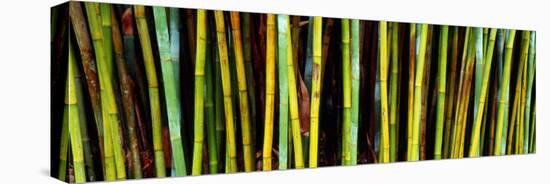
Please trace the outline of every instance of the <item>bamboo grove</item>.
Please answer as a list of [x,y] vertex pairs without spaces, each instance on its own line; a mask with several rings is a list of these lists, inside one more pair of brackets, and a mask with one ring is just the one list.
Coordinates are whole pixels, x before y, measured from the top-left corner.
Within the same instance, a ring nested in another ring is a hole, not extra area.
[[536,35],[534,31],[361,20],[158,7],[71,2],[52,8],[51,24],[51,108],[52,176],[67,182],[80,182],[275,170],[329,166],[535,153],[536,148],[536,85],[535,81]]

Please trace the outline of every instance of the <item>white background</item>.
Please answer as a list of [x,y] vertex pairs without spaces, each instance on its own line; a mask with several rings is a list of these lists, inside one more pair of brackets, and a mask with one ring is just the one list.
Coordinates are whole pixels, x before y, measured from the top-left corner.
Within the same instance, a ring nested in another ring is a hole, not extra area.
[[[344,182],[365,183],[442,183],[549,183],[550,176],[548,125],[546,121],[550,119],[544,110],[550,108],[550,102],[547,97],[549,91],[545,79],[550,71],[547,64],[548,56],[544,51],[549,48],[549,6],[542,0],[499,1],[461,0],[446,2],[434,0],[379,0],[374,2],[343,0],[274,0],[191,0],[113,0],[107,2],[152,4],[179,7],[235,10],[257,12],[267,12],[303,15],[321,15],[327,17],[340,17],[395,21],[524,29],[537,30],[537,144],[537,154],[530,155],[493,157],[485,158],[370,165],[284,171],[161,179],[135,180],[127,183],[299,183],[340,183]],[[0,164],[0,183],[59,183],[54,179],[49,177],[50,129],[49,88],[50,6],[63,2],[62,0],[32,1],[11,0],[3,2],[0,8]]]

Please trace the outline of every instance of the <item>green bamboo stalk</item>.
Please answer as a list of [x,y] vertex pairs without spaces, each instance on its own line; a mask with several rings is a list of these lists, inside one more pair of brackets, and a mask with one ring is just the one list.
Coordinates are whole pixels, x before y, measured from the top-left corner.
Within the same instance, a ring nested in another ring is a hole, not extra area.
[[407,160],[409,159],[412,152],[413,123],[414,103],[414,91],[415,71],[416,49],[415,50],[416,42],[415,44],[416,37],[416,26],[413,22],[411,25],[410,23],[409,46],[410,50],[409,51],[409,66],[408,99],[408,110],[407,115],[408,113],[407,122]]
[[312,168],[316,168],[318,164],[318,144],[319,140],[318,136],[319,132],[319,112],[321,97],[321,71],[324,66],[322,64],[322,17],[313,17],[313,27],[312,31],[313,47],[313,59],[311,92],[310,129],[309,161],[308,167]]
[[531,115],[532,92],[533,88],[533,83],[535,75],[535,51],[536,53],[535,44],[535,33],[534,31],[530,31],[530,37],[528,57],[528,73],[526,99],[525,112],[526,116],[525,114],[524,142],[523,152],[525,153],[529,153],[530,144],[532,141],[530,135],[531,135],[530,131],[532,131],[530,119]]
[[287,62],[288,80],[289,102],[290,117],[291,123],[292,138],[294,153],[295,168],[304,168],[304,164],[302,147],[302,143],[300,131],[300,122],[298,108],[297,84],[295,71],[293,57],[292,43],[290,31],[290,24],[289,20],[288,15],[284,15],[286,20],[287,28],[286,32],[283,32],[286,38],[287,43],[286,47],[287,51],[287,56],[286,60]]
[[[218,142],[216,131],[216,111],[214,105],[214,93],[215,89],[213,81],[215,76],[213,68],[215,66],[213,63],[213,56],[214,52],[212,52],[212,37],[209,33],[210,28],[207,23],[205,29],[206,38],[206,42],[205,71],[205,82],[206,80],[205,93],[206,96],[205,103],[206,120],[207,132],[208,156],[209,160],[209,171],[212,175],[218,172],[219,164],[219,157]],[[206,11],[204,16],[207,17],[208,15]],[[208,22],[207,18],[204,23]]]
[[76,83],[74,74],[76,59],[74,55],[73,50],[69,43],[69,58],[67,76],[67,80],[65,102],[65,115],[68,116],[68,129],[71,150],[72,156],[72,163],[74,170],[74,175],[76,183],[82,183],[86,182],[86,176],[82,137],[80,123],[80,115],[78,105],[76,90]]
[[448,26],[442,26],[441,30],[439,50],[439,57],[438,82],[439,82],[438,86],[437,103],[436,126],[435,142],[434,155],[434,159],[438,160],[441,159],[442,146],[443,138],[443,134],[444,124],[443,124],[445,112],[446,83],[447,58],[448,33]]
[[97,65],[99,76],[100,90],[102,109],[102,116],[104,124],[103,131],[104,129],[104,152],[105,172],[104,176],[107,181],[118,179],[125,179],[126,175],[124,165],[124,158],[121,153],[122,151],[120,141],[114,141],[120,138],[118,135],[119,131],[116,127],[118,127],[118,112],[112,87],[112,83],[108,67],[108,57],[104,48],[104,40],[100,21],[101,19],[99,7],[97,3],[86,2],[85,4],[89,27],[90,27],[92,40],[97,61]]
[[[484,42],[483,28],[474,28],[475,36],[476,61],[475,68],[475,76],[474,91],[475,89],[474,97],[474,101],[473,118],[476,119],[478,113],[477,113],[479,109],[478,105],[480,100],[481,92],[481,84],[482,86],[484,63],[486,62],[483,57],[485,53],[485,50],[486,42]],[[476,148],[477,151],[480,148]],[[475,131],[479,131],[481,130],[477,130]],[[476,145],[479,146],[480,144]]]
[[59,165],[58,174],[57,178],[62,181],[66,181],[67,175],[67,163],[69,147],[69,134],[68,125],[70,115],[67,108],[65,108],[62,122],[62,126],[60,140],[60,146]]
[[254,156],[252,152],[252,142],[251,131],[250,112],[248,98],[247,82],[245,66],[243,53],[243,49],[241,37],[240,18],[238,12],[230,12],[231,21],[232,35],[234,46],[234,52],[235,56],[237,77],[238,85],[239,101],[241,124],[242,139],[243,143],[244,164],[246,173],[254,170],[254,164],[253,162]]
[[131,169],[131,177],[136,179],[142,178],[142,170],[139,152],[139,144],[137,136],[137,132],[136,121],[134,89],[133,86],[134,84],[130,76],[127,71],[126,61],[124,59],[124,51],[122,37],[120,32],[120,28],[114,14],[114,9],[111,8],[112,34],[113,47],[114,49],[116,66],[122,96],[123,109],[127,126],[128,131],[128,136],[130,141],[129,145],[130,149],[130,159],[132,163],[129,163],[129,169]]
[[415,161],[419,159],[418,155],[419,145],[420,122],[421,114],[420,115],[421,105],[422,83],[423,79],[424,67],[427,37],[428,25],[426,24],[421,24],[421,30],[420,43],[418,53],[418,61],[416,71],[415,81],[414,104],[413,125],[413,129],[412,131],[413,137],[411,149],[411,153],[408,160],[411,161]]
[[266,95],[264,129],[263,151],[262,154],[263,158],[262,162],[263,170],[266,171],[272,169],[272,154],[273,134],[273,130],[275,94],[275,76],[276,36],[276,31],[275,14],[267,14],[267,29],[266,52]]
[[215,21],[214,16],[209,17],[210,30],[212,39],[211,40],[214,45],[212,48],[213,55],[214,73],[214,100],[215,113],[216,139],[216,148],[218,152],[219,159],[218,160],[218,164],[222,164],[218,167],[222,169],[222,165],[226,162],[221,162],[224,157],[225,159],[226,150],[223,146],[225,141],[224,136],[225,127],[224,122],[224,112],[222,82],[222,78],[221,73],[219,52],[217,48],[217,37]]
[[[517,129],[518,133],[516,139],[517,146],[516,150],[516,154],[525,154],[524,150],[525,130],[525,124],[524,120],[525,112],[526,100],[527,76],[527,72],[528,65],[527,56],[523,57],[525,58],[523,62],[523,75],[521,78],[521,97],[519,110],[518,115],[518,120],[516,121],[520,122]],[[522,37],[526,37],[529,38],[530,36],[528,31],[524,31],[524,36]],[[528,49],[530,43],[526,43],[526,48]],[[528,51],[521,54],[525,55],[528,55]]]
[[162,137],[162,130],[160,110],[160,101],[158,85],[157,78],[157,73],[155,67],[150,38],[146,19],[145,14],[145,6],[134,6],[134,9],[137,27],[138,32],[142,50],[143,60],[145,67],[149,91],[150,108],[152,129],[155,164],[156,177],[165,177],[166,175],[164,159],[164,155]]
[[195,80],[194,87],[195,85],[194,112],[194,139],[193,154],[192,175],[201,175],[202,166],[202,160],[204,136],[204,86],[206,50],[206,10],[197,10],[197,34],[196,51],[197,51],[195,59]]
[[535,137],[536,129],[536,100],[534,99],[533,98],[532,121],[530,129],[530,139],[529,144],[530,142],[529,149],[529,153],[535,153],[536,151],[536,141]]
[[237,172],[236,150],[235,139],[235,134],[234,125],[232,104],[231,87],[229,65],[227,46],[224,18],[222,11],[215,11],[215,18],[217,34],[218,45],[220,62],[221,74],[223,90],[224,102],[225,115],[226,127],[226,145],[228,154],[227,158],[228,162],[228,172]]
[[94,56],[92,46],[90,39],[90,33],[89,33],[81,6],[81,4],[77,2],[69,2],[69,13],[72,25],[72,28],[74,31],[77,43],[79,47],[81,60],[85,77],[90,101],[92,108],[97,129],[99,144],[100,151],[102,163],[104,158],[103,155],[104,151],[103,144],[104,140],[103,129],[103,123],[101,105],[99,84],[98,77],[96,71],[96,64],[94,60]]
[[[390,162],[394,162],[397,161],[398,145],[397,146],[398,136],[398,127],[397,129],[398,123],[397,117],[398,111],[397,113],[398,95],[397,97],[398,89],[398,78],[399,54],[398,41],[399,23],[395,22],[391,23],[392,27],[392,31],[388,34],[391,34],[391,38],[390,42],[391,46],[391,53],[390,51],[391,59],[391,64],[390,93],[390,99],[389,97],[390,105],[389,127],[390,129]],[[360,101],[358,99],[353,101]]]
[[481,86],[479,100],[477,106],[477,115],[474,116],[475,120],[473,127],[471,138],[470,146],[469,157],[476,157],[480,156],[479,144],[480,140],[480,132],[486,98],[488,91],[489,82],[490,74],[492,63],[493,52],[497,33],[497,29],[492,28],[490,32],[490,36],[488,44],[487,52],[485,58],[483,58],[486,62],[483,68],[483,74],[482,78],[483,80]]
[[[173,161],[173,167],[175,171],[175,176],[183,176],[187,175],[184,152],[181,135],[181,115],[180,98],[176,92],[179,87],[175,73],[174,66],[172,59],[170,47],[170,37],[168,29],[166,11],[164,7],[153,7],[153,12],[160,58],[161,71],[164,84],[163,86],[165,94],[166,108],[168,115],[168,123],[170,131],[170,137]],[[202,149],[202,141],[200,146]],[[202,157],[202,150],[200,154]]]
[[379,55],[380,59],[380,83],[381,109],[381,133],[382,139],[381,143],[382,147],[380,163],[385,163],[390,162],[390,134],[389,129],[388,94],[387,90],[388,90],[387,84],[388,72],[388,56],[387,22],[385,21],[381,21],[379,26],[380,32],[379,31],[380,37],[380,51]]
[[501,145],[503,141],[503,136],[502,138],[503,133],[504,119],[505,109],[508,103],[508,97],[509,93],[507,89],[506,89],[510,82],[510,78],[512,54],[515,35],[515,30],[509,30],[509,35],[506,41],[506,45],[503,76],[501,83],[501,87],[499,101],[497,121],[497,125],[495,143],[494,155],[502,155]]
[[359,55],[360,57],[359,48],[360,50],[359,39],[360,41],[359,35],[360,29],[359,20],[355,19],[351,21],[351,68],[351,86],[352,90],[351,99],[351,124],[350,143],[350,155],[351,159],[350,161],[350,165],[356,165],[358,152],[357,151],[358,133],[359,111],[360,77],[360,66]]
[[288,73],[286,65],[288,56],[287,48],[289,44],[286,39],[288,26],[288,16],[282,15],[277,15],[278,35],[278,70],[279,92],[279,170],[286,169],[288,168],[288,134],[289,130],[288,125],[288,111],[289,109],[288,104],[289,100],[288,93],[289,88],[288,83]]
[[351,154],[350,150],[351,142],[351,101],[351,97],[352,93],[351,88],[351,82],[352,78],[351,73],[351,61],[350,54],[351,56],[350,45],[350,19],[341,19],[341,30],[342,38],[341,42],[342,52],[342,69],[343,91],[343,112],[342,149],[342,165],[350,165],[351,161]]

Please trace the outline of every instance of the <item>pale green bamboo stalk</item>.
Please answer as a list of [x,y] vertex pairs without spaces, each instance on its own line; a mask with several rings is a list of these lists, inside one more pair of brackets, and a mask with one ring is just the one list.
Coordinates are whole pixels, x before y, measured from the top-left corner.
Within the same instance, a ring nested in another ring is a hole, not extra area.
[[104,40],[101,28],[99,4],[95,3],[87,2],[85,4],[89,27],[90,27],[93,44],[97,62],[97,67],[99,79],[101,100],[104,137],[104,162],[105,171],[104,176],[105,180],[110,181],[117,179],[124,179],[125,175],[124,164],[119,164],[124,162],[124,158],[120,155],[116,154],[116,147],[121,146],[121,145],[115,145],[113,140],[120,138],[114,136],[113,124],[118,123],[118,117],[116,109],[116,104],[114,101],[112,85],[109,75],[104,46]]
[[322,17],[317,16],[313,18],[313,65],[312,70],[311,99],[310,122],[310,134],[309,157],[309,168],[316,168],[318,164],[318,144],[319,140],[318,136],[319,132],[319,112],[321,97],[321,71],[324,66],[323,66],[321,61],[322,59]]
[[156,177],[164,177],[166,176],[163,146],[162,137],[162,130],[160,110],[160,101],[158,85],[157,78],[157,73],[155,67],[150,38],[148,29],[147,22],[145,15],[145,6],[134,6],[134,10],[137,28],[141,45],[143,57],[143,61],[145,66],[146,74],[148,85],[148,90],[150,103],[150,107],[152,130],[154,152],[154,156],[155,170]]
[[381,113],[381,134],[382,138],[381,145],[382,145],[381,158],[380,162],[385,163],[390,162],[390,139],[388,109],[388,94],[387,90],[388,90],[387,84],[388,68],[388,56],[387,22],[385,21],[381,21],[379,26],[380,32],[379,31],[380,37],[380,51],[379,55],[380,59],[380,79]]
[[274,14],[267,14],[267,23],[266,58],[266,95],[264,129],[263,151],[262,154],[263,158],[262,162],[263,170],[266,171],[272,169],[272,155],[273,133],[274,110],[275,96],[275,72],[276,40],[276,22]]
[[480,147],[478,146],[480,141],[480,132],[484,109],[485,108],[486,98],[488,91],[490,74],[492,63],[493,52],[494,48],[497,31],[497,29],[491,28],[487,51],[485,58],[483,58],[486,62],[484,68],[482,79],[483,79],[481,86],[479,100],[477,106],[477,114],[474,116],[475,120],[473,127],[471,138],[470,147],[469,157],[476,157],[480,156]]
[[288,168],[288,134],[289,130],[288,125],[288,101],[288,92],[289,88],[288,83],[288,73],[286,65],[287,60],[288,56],[287,49],[288,45],[286,37],[288,26],[288,16],[282,15],[277,15],[278,37],[278,64],[279,98],[279,170],[286,169]]
[[419,140],[421,113],[420,115],[421,105],[422,98],[421,100],[423,78],[426,47],[428,28],[428,24],[421,24],[422,28],[420,34],[420,43],[418,53],[418,60],[415,79],[414,105],[413,124],[413,128],[412,132],[413,136],[411,153],[408,160],[411,161],[415,161],[419,160],[418,154],[419,146]]
[[225,28],[223,11],[215,11],[215,21],[216,25],[218,46],[221,72],[222,82],[224,101],[225,117],[226,125],[226,146],[227,148],[228,172],[237,172],[236,150],[235,137],[234,123],[233,116],[233,109],[231,90],[231,86],[229,66],[229,62]]
[[504,119],[505,109],[508,103],[508,97],[509,93],[507,89],[506,89],[510,82],[511,63],[515,34],[515,30],[509,30],[509,35],[506,41],[506,47],[505,54],[503,78],[502,78],[498,109],[496,134],[495,143],[494,155],[498,156],[502,154],[501,145],[503,141],[503,133]]
[[67,80],[65,100],[65,116],[68,116],[68,129],[70,144],[72,155],[72,163],[74,169],[75,183],[82,183],[86,182],[85,163],[84,158],[82,137],[80,123],[79,111],[76,90],[76,83],[74,73],[76,60],[70,43],[69,46],[69,56],[67,76]]
[[359,43],[360,39],[359,34],[360,30],[359,20],[354,18],[351,22],[351,84],[351,119],[350,142],[350,165],[356,165],[358,152],[357,151],[358,134],[359,112],[359,104],[360,82],[360,52],[359,54],[360,47]]
[[342,52],[342,64],[343,96],[343,114],[342,147],[342,165],[350,165],[351,161],[351,154],[350,150],[351,142],[351,97],[352,93],[351,88],[351,61],[350,54],[351,56],[350,47],[350,23],[349,19],[341,19],[341,30],[342,38],[341,42]]
[[[168,29],[167,17],[165,8],[155,6],[153,9],[153,14],[156,31],[155,29],[159,49],[161,72],[164,84],[164,89],[166,106],[166,110],[168,114],[168,122],[170,133],[170,143],[171,141],[173,167],[175,172],[175,176],[183,176],[187,175],[185,159],[181,133],[181,115],[180,96],[178,96],[177,91],[179,87],[175,73],[174,64],[170,47],[170,37]],[[202,149],[202,142],[201,147]]]
[[[481,92],[483,76],[484,63],[486,62],[483,57],[485,53],[486,40],[484,40],[484,33],[483,28],[474,28],[475,36],[476,61],[475,68],[475,76],[474,91],[475,89],[474,98],[474,104],[473,115],[474,121],[476,118],[478,113],[477,113],[479,109],[478,105],[481,97]],[[480,148],[476,148],[476,150],[480,150]],[[480,144],[477,145],[480,146]],[[473,122],[476,123],[478,122]],[[476,130],[479,131],[481,130]],[[480,153],[475,153],[478,154]]]
[[529,133],[533,130],[530,126],[531,122],[530,115],[531,117],[531,109],[532,93],[535,74],[535,54],[536,50],[535,45],[535,33],[534,31],[530,31],[529,53],[528,54],[528,80],[526,97],[525,114],[524,142],[523,152],[525,153],[529,153],[530,144],[532,141],[530,135],[533,133]]
[[[397,94],[398,92],[398,78],[399,54],[398,41],[399,23],[393,21],[392,25],[391,35],[390,45],[391,43],[391,53],[390,51],[391,58],[391,62],[390,93],[390,99],[389,97],[390,105],[389,127],[390,129],[390,162],[394,162],[397,161],[398,145],[398,119],[397,121],[398,114],[397,110],[398,98]],[[353,101],[360,101],[358,99]]]
[[254,156],[252,152],[252,141],[251,132],[250,111],[249,107],[248,94],[246,73],[243,53],[243,49],[241,37],[240,18],[238,12],[230,12],[232,35],[234,47],[235,60],[237,76],[238,86],[241,126],[241,128],[243,147],[244,167],[246,172],[254,171]]
[[439,84],[438,85],[437,104],[436,125],[436,132],[434,154],[434,159],[441,159],[442,146],[443,138],[443,134],[444,124],[443,124],[445,112],[445,106],[446,84],[447,57],[448,33],[448,26],[442,26],[441,30],[439,50],[439,61],[438,76],[439,74],[438,80]]
[[206,50],[206,10],[197,10],[197,34],[195,65],[195,80],[194,87],[195,85],[194,112],[194,139],[193,154],[192,175],[200,175],[202,168],[202,160],[204,137],[204,86]]

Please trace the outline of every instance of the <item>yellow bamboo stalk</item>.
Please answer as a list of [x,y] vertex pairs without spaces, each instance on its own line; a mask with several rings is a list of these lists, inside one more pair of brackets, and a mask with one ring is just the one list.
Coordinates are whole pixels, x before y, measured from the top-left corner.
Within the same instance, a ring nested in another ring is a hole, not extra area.
[[271,170],[272,168],[272,155],[271,153],[273,141],[274,110],[275,98],[275,55],[277,44],[276,39],[275,16],[274,14],[267,14],[267,30],[266,53],[266,86],[265,111],[264,132],[263,155],[262,153],[263,159],[262,165],[264,171]]

